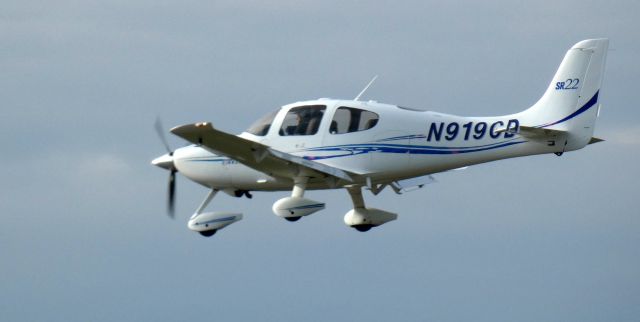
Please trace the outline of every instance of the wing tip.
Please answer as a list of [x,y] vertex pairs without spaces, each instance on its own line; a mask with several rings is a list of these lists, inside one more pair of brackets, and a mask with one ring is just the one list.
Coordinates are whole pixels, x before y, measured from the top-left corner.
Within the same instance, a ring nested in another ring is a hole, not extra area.
[[205,129],[213,129],[212,123],[210,122],[200,122],[196,123],[192,123],[181,125],[174,127],[170,130],[170,132],[176,135],[181,136],[181,134],[185,134],[194,132],[198,130]]

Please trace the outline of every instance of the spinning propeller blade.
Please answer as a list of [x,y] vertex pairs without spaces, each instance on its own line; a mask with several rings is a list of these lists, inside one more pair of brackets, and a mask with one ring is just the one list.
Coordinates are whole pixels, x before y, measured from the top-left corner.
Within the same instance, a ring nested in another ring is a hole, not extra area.
[[157,117],[155,122],[154,125],[155,130],[161,141],[165,147],[170,156],[173,154],[173,150],[170,147],[164,133],[164,129],[160,117]]
[[169,178],[168,195],[168,199],[167,210],[169,217],[173,219],[175,216],[175,173],[178,171],[174,168],[172,168],[170,174]]
[[157,116],[154,126],[156,132],[161,141],[165,147],[168,153],[168,158],[167,155],[156,159],[153,163],[158,166],[169,170],[170,172],[169,180],[168,185],[167,208],[167,212],[170,218],[174,219],[175,215],[175,211],[176,177],[175,175],[178,171],[175,167],[172,160],[173,152],[169,145],[165,135],[161,119]]

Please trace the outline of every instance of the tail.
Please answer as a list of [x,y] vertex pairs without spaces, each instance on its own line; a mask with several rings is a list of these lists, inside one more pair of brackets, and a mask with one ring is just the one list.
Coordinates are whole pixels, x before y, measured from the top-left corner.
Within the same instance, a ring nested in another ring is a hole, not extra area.
[[544,95],[530,108],[520,114],[521,123],[529,127],[567,132],[567,138],[564,151],[578,150],[588,144],[592,139],[596,119],[600,108],[599,97],[604,71],[605,62],[609,39],[591,39],[579,42],[572,47],[566,54]]

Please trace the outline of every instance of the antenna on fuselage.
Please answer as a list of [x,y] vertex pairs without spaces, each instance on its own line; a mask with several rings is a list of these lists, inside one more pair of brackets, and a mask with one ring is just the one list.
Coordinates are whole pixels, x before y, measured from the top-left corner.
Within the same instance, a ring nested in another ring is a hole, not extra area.
[[378,75],[375,75],[371,80],[365,87],[354,99],[354,101],[358,101],[359,99],[373,83],[376,79],[377,79]]

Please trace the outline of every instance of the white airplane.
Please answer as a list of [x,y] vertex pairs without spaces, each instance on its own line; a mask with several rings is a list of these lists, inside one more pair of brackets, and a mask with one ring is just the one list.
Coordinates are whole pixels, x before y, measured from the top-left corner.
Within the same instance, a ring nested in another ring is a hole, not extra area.
[[202,212],[219,190],[236,197],[252,197],[251,191],[292,191],[291,195],[274,202],[273,212],[284,219],[295,221],[325,208],[325,203],[304,197],[307,190],[332,189],[347,189],[354,206],[344,217],[345,224],[360,231],[365,231],[396,219],[397,214],[383,210],[366,207],[362,193],[363,188],[377,194],[387,186],[399,193],[419,188],[432,180],[432,174],[495,160],[548,153],[563,154],[603,140],[592,137],[600,108],[599,97],[609,39],[589,39],[575,44],[566,54],[544,95],[532,107],[515,114],[491,117],[464,117],[368,101],[359,101],[360,97],[371,83],[353,100],[319,99],[286,105],[260,119],[240,135],[233,135],[214,128],[209,122],[182,125],[171,129],[172,133],[188,141],[191,145],[171,151],[157,121],[156,128],[169,153],[154,159],[151,164],[170,170],[169,195],[169,214],[173,216],[175,177],[176,172],[208,188],[210,192],[188,221],[188,228],[207,237],[242,218],[242,214],[233,212]]

